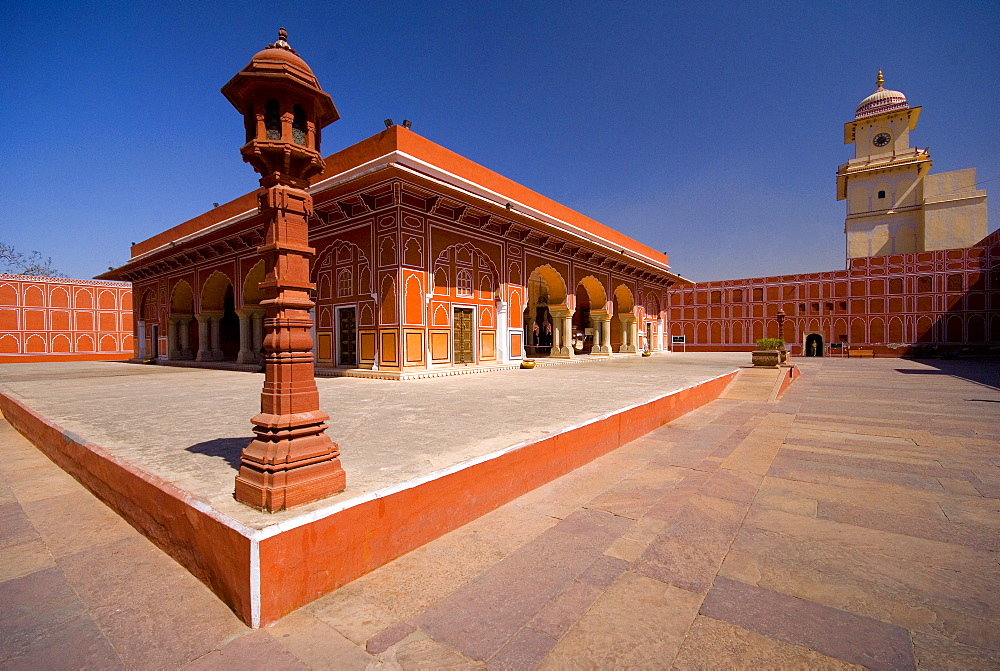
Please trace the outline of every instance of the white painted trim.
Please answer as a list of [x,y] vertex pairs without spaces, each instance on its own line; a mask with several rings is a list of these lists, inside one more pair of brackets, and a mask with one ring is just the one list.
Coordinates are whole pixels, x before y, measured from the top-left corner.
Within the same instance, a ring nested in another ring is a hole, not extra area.
[[261,598],[259,541],[251,537],[250,542],[249,573],[250,586],[251,627],[255,629],[261,626],[260,604]]
[[[255,530],[249,538],[260,541],[276,536],[282,533],[331,516],[349,508],[414,488],[432,481],[498,458],[536,442],[542,438],[533,438],[465,461],[445,468],[348,499],[278,523],[262,529]],[[618,409],[550,434],[545,434],[545,440],[609,418],[619,414],[685,391],[735,373],[738,369],[730,371],[637,403]]]

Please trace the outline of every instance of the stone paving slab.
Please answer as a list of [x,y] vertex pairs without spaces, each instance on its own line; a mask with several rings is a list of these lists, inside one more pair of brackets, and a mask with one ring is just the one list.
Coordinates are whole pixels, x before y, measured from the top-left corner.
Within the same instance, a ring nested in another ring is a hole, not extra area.
[[[984,487],[961,490],[922,481],[884,482],[869,479],[880,462],[897,472],[912,462],[965,472],[969,484],[993,481],[1000,448],[1000,386],[985,385],[958,362],[835,359],[800,363],[804,374],[777,403],[717,400],[377,569],[259,631],[244,627],[206,588],[130,528],[115,531],[95,500],[4,423],[0,423],[0,521],[0,564],[21,567],[0,576],[0,668],[57,668],[87,665],[114,668],[293,668],[380,669],[467,668],[1000,668],[1000,557],[993,541],[1000,526],[1000,498]],[[852,438],[801,446],[799,438],[821,425]],[[72,505],[84,512],[76,529],[57,522]],[[918,424],[895,421],[916,405],[926,408]],[[801,456],[838,454],[839,473],[828,472],[829,459]],[[794,474],[782,469],[786,455],[799,454]],[[887,426],[903,442],[881,440]],[[912,381],[933,377],[932,388]]]
[[252,438],[250,418],[259,411],[261,374],[107,362],[11,364],[0,367],[0,390],[67,430],[186,491],[251,528],[272,525],[340,500],[345,500],[426,475],[503,448],[541,438],[569,427],[736,370],[746,359],[746,353],[679,353],[644,357],[616,357],[592,363],[406,381],[335,378],[317,379],[322,409],[330,415],[328,434],[339,444],[349,487],[341,495],[277,514],[260,513],[235,502],[232,495],[241,450]]

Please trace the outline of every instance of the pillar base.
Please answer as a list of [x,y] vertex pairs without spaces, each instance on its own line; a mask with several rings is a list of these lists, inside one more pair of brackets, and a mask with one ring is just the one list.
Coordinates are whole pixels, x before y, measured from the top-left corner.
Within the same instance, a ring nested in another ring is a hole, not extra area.
[[321,412],[292,415],[273,415],[262,413],[252,419],[257,436],[242,452],[240,469],[235,481],[235,499],[244,504],[269,512],[275,512],[321,499],[343,491],[346,486],[346,476],[339,460],[339,448],[325,433],[327,416]]
[[552,347],[550,351],[549,358],[570,358],[574,357],[574,353],[572,348],[564,347]]
[[253,352],[249,350],[241,350],[237,356],[237,363],[248,364],[258,363],[259,359],[257,355]]
[[195,360],[199,362],[208,361],[213,360],[210,350],[198,350]]
[[601,346],[594,347],[590,353],[592,355],[601,355],[610,356],[612,353],[611,347],[607,345],[599,345]]
[[632,345],[625,345],[620,347],[619,353],[637,353],[636,347]]

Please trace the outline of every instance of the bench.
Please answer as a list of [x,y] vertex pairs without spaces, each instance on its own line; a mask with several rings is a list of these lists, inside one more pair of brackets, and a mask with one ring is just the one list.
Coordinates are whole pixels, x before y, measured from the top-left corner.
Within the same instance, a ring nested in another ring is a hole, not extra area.
[[875,353],[873,350],[857,349],[849,349],[848,352],[848,357],[868,357],[875,358]]

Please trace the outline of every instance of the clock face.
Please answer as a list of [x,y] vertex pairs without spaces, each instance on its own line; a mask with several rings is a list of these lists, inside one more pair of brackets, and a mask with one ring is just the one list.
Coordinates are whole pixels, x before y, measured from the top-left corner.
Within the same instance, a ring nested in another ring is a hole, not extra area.
[[889,144],[891,138],[889,134],[884,132],[878,134],[874,136],[873,140],[873,144],[878,147],[884,147]]

